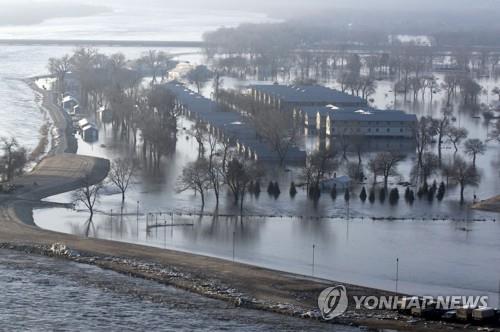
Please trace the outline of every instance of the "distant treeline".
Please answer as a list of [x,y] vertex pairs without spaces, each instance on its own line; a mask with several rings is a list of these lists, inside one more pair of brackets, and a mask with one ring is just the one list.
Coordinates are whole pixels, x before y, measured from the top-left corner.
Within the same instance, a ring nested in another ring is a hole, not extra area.
[[345,10],[328,10],[323,14],[307,15],[280,23],[250,24],[243,24],[236,28],[222,28],[205,34],[204,39],[211,48],[217,47],[232,50],[246,50],[257,47],[279,48],[285,51],[290,48],[329,48],[344,45],[363,47],[385,47],[389,45],[389,35],[399,34],[416,35],[426,35],[432,37],[437,48],[463,47],[500,47],[500,22],[496,11],[489,12],[482,10],[471,10],[466,13],[454,11],[420,12],[381,11],[375,12]]

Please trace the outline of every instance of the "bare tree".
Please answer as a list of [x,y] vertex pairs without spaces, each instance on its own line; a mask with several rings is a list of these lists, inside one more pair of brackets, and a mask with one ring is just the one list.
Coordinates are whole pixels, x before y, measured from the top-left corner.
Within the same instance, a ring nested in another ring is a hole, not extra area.
[[473,79],[469,77],[465,77],[460,80],[460,90],[464,100],[464,104],[467,105],[472,104],[476,104],[477,102],[478,97],[482,90],[482,86],[479,84]]
[[27,156],[27,152],[25,148],[19,145],[18,141],[13,137],[9,138],[1,137],[0,140],[1,147],[0,148],[3,152],[3,154],[0,158],[0,173],[7,181],[11,181],[15,175],[21,174],[28,160]]
[[495,123],[495,128],[490,132],[488,136],[488,140],[495,140],[498,142],[500,142],[500,120],[497,120],[496,125]]
[[266,140],[277,154],[280,162],[280,166],[283,166],[289,151],[295,144],[299,132],[293,127],[290,117],[284,113],[276,110],[272,110],[269,112],[260,112],[254,116],[254,121],[256,125],[258,133]]
[[125,200],[125,196],[126,192],[135,173],[137,164],[135,160],[129,159],[124,159],[120,158],[115,160],[111,163],[110,171],[108,177],[111,182],[120,190],[122,197],[122,202],[126,201]]
[[311,194],[311,189],[314,189],[313,192],[318,191],[321,181],[325,179],[326,176],[332,174],[338,167],[337,152],[334,150],[319,150],[310,155],[307,159],[306,164],[302,172],[302,177],[306,184],[306,187],[308,194]]
[[448,108],[451,104],[451,102],[452,96],[456,95],[456,90],[459,83],[460,79],[457,75],[446,75],[444,81],[444,83],[442,83],[441,87],[446,93],[446,105]]
[[213,74],[205,65],[199,65],[192,69],[186,74],[186,78],[190,83],[195,85],[198,93],[201,93],[201,91],[205,84],[212,78]]
[[72,193],[72,200],[74,204],[83,204],[88,210],[90,214],[89,220],[92,221],[95,205],[98,201],[100,196],[100,191],[102,188],[102,183],[92,184],[91,179],[87,176],[81,181],[81,187]]
[[500,102],[500,87],[494,87],[492,90],[492,94],[497,95]]
[[215,71],[213,81],[213,92],[215,101],[218,101],[219,99],[219,93],[221,89],[224,82],[224,80],[221,76],[219,71]]
[[459,156],[454,158],[453,163],[451,167],[451,173],[450,175],[451,179],[458,183],[460,187],[460,203],[463,204],[465,200],[464,199],[464,191],[467,186],[477,186],[479,183],[480,177],[478,173],[474,167]]
[[211,188],[214,192],[216,200],[216,210],[219,206],[220,193],[221,187],[224,183],[225,171],[226,164],[229,151],[229,143],[224,140],[219,141],[215,135],[207,134],[205,140],[207,145],[208,151],[208,173],[209,179],[211,183]]
[[486,144],[482,141],[479,139],[468,139],[464,144],[464,151],[466,155],[472,156],[472,163],[473,167],[476,167],[476,158],[478,154],[483,155],[486,151]]
[[413,129],[416,142],[417,159],[418,163],[417,164],[419,168],[421,167],[423,154],[427,149],[432,142],[433,138],[437,134],[436,125],[436,121],[430,117],[422,117],[415,125]]
[[438,155],[439,165],[441,165],[442,159],[442,146],[444,138],[448,133],[448,131],[451,125],[450,118],[450,117],[452,113],[450,109],[446,108],[447,109],[444,109],[442,113],[443,113],[442,117],[440,119],[436,120],[436,123],[435,128],[437,133],[438,139]]
[[71,67],[69,55],[65,55],[60,58],[49,58],[48,67],[49,72],[56,77],[57,83],[57,90],[61,93],[65,93],[65,75],[69,72]]
[[450,127],[447,133],[448,141],[453,144],[455,150],[455,154],[458,152],[458,148],[460,144],[463,140],[467,138],[468,134],[468,133],[467,129],[463,128],[454,127]]
[[421,170],[422,180],[423,183],[427,183],[428,178],[434,174],[436,173],[439,168],[439,157],[434,154],[435,153],[430,152],[427,152],[423,154]]
[[192,190],[196,193],[200,194],[202,202],[202,210],[205,205],[205,192],[209,189],[211,184],[209,175],[208,170],[208,163],[206,159],[201,158],[194,162],[189,163],[183,170],[182,174],[179,179],[178,192],[182,192],[188,190]]
[[261,172],[254,164],[241,162],[238,159],[234,158],[228,163],[225,175],[226,183],[233,194],[234,199],[234,203],[237,204],[240,202],[240,213],[243,213],[243,208],[244,198],[249,186],[250,182],[255,181],[261,176]]
[[387,190],[388,184],[388,178],[391,176],[397,175],[397,167],[400,162],[404,160],[404,156],[396,152],[381,152],[374,157],[370,163],[370,168],[376,170],[376,174],[381,174],[384,179],[384,189]]

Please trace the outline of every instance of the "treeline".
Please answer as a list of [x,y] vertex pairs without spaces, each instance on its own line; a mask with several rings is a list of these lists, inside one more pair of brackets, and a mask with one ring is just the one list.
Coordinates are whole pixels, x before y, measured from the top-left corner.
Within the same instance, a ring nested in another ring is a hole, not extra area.
[[[96,116],[98,109],[102,108],[110,111],[112,115],[112,126],[115,137],[129,143],[132,151],[136,151],[139,141],[143,143],[141,149],[144,161],[153,168],[159,167],[162,156],[174,151],[177,138],[177,121],[180,111],[175,104],[175,97],[166,89],[157,83],[163,82],[167,78],[168,72],[176,64],[167,53],[152,50],[144,54],[141,58],[134,60],[127,60],[123,54],[118,53],[107,56],[95,49],[79,48],[71,55],[66,55],[60,58],[50,58],[48,66],[49,71],[56,77],[55,89],[63,96],[66,91],[73,94],[80,100],[80,105],[87,114]],[[74,87],[75,84],[69,84],[68,73],[76,83],[76,91],[67,91],[67,87]]]
[[338,31],[322,25],[297,24],[290,22],[283,23],[255,24],[245,24],[235,28],[223,28],[204,34],[206,52],[217,70],[224,74],[243,78],[250,77],[265,80],[279,80],[288,81],[292,79],[326,81],[334,77],[336,72],[344,72],[344,67],[358,58],[367,75],[373,77],[399,76],[406,66],[418,73],[428,73],[433,71],[434,60],[444,58],[444,54],[448,54],[452,61],[450,65],[459,71],[483,73],[489,72],[498,73],[497,67],[500,59],[499,52],[487,47],[478,48],[465,45],[453,41],[453,47],[445,52],[439,49],[439,45],[428,46],[401,42],[394,38],[389,44],[389,35],[374,37],[370,31],[358,32],[347,30]]

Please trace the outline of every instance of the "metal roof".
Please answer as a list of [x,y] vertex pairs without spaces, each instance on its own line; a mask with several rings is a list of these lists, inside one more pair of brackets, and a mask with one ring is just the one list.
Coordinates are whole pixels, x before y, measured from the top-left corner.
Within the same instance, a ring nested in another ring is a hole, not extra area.
[[274,84],[270,85],[252,85],[250,88],[272,95],[287,103],[310,103],[337,104],[366,105],[366,101],[359,97],[355,96],[333,89],[318,85],[285,85]]
[[[172,81],[164,84],[165,87],[175,95],[178,102],[180,103],[200,120],[205,122],[214,127],[223,131],[226,137],[230,137],[235,139],[241,144],[249,148],[257,154],[259,160],[274,161],[279,160],[279,156],[264,140],[260,138],[253,124],[249,123],[247,119],[238,113],[222,111],[221,106],[209,99],[202,96],[187,88],[182,84],[176,81]],[[288,149],[286,160],[292,160],[296,161],[301,159],[305,160],[306,156],[305,152],[295,147]]]
[[323,116],[330,116],[331,120],[344,121],[389,121],[412,122],[418,121],[416,115],[407,113],[400,110],[382,110],[369,107],[342,107],[338,108],[324,107],[304,107],[300,109],[309,116],[314,116],[319,113]]

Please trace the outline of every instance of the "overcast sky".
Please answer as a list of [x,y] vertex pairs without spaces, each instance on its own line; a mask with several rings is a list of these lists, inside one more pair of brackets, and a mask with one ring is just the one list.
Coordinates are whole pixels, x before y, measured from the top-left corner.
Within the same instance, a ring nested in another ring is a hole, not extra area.
[[0,25],[35,24],[50,18],[58,17],[85,16],[92,15],[109,10],[115,10],[122,6],[131,5],[135,7],[144,6],[151,8],[169,8],[182,7],[183,9],[198,8],[210,9],[249,10],[265,13],[278,17],[289,17],[292,13],[298,16],[305,13],[317,12],[323,10],[323,14],[330,13],[324,9],[332,10],[332,16],[336,8],[340,9],[344,8],[366,10],[375,12],[375,10],[420,11],[439,11],[454,12],[459,11],[464,12],[476,9],[484,9],[498,11],[500,7],[500,0],[250,0],[189,0],[184,2],[175,0],[51,0],[0,0]]

